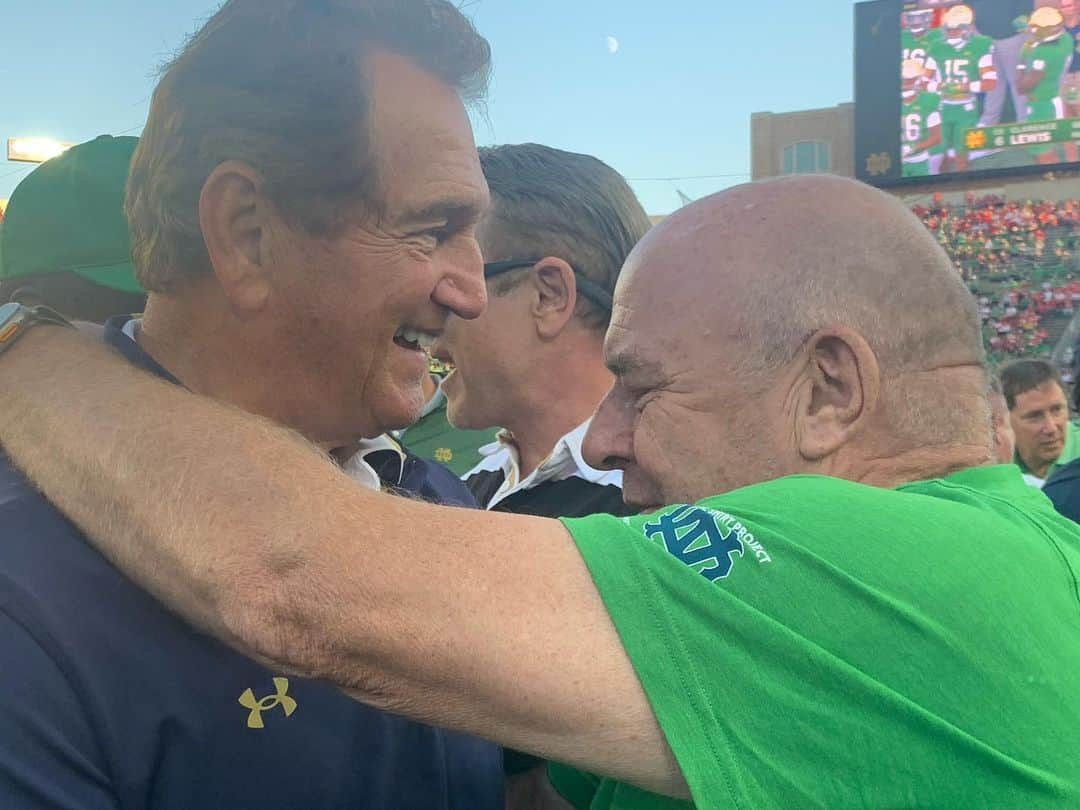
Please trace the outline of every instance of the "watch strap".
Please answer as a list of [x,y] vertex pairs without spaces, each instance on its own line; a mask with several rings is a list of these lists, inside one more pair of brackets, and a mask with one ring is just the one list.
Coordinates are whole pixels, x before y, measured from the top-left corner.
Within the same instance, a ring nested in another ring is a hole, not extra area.
[[60,313],[46,306],[26,307],[21,305],[13,316],[0,323],[0,355],[17,342],[20,337],[36,325],[43,324],[62,326],[74,329],[74,325]]

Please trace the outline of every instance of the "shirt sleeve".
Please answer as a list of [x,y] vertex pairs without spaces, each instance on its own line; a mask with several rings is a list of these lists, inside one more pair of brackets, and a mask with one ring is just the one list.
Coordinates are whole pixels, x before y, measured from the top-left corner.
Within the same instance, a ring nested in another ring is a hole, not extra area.
[[3,687],[0,691],[0,806],[8,810],[102,810],[119,807],[110,787],[107,768],[92,726],[78,697],[62,670],[25,625],[0,608],[0,659],[3,663]]
[[[982,693],[973,686],[959,702],[939,684],[967,684],[972,677],[972,663],[993,641],[991,620],[952,626],[961,593],[977,604],[989,604],[995,580],[984,569],[959,565],[954,537],[973,537],[967,510],[941,508],[929,519],[922,513],[934,498],[900,497],[845,482],[799,476],[732,493],[692,506],[669,507],[654,515],[620,519],[603,516],[564,521],[580,551],[698,807],[775,807],[781,795],[785,806],[908,806],[913,784],[949,805],[959,784],[1022,784],[1023,773],[998,774],[990,746],[967,746],[986,731],[999,743],[1012,735],[1000,732]],[[909,539],[925,537],[916,556],[910,553]],[[925,677],[930,665],[913,667],[911,661],[933,661],[934,678]],[[934,767],[942,762],[956,762],[956,773]],[[971,729],[969,737],[957,737],[956,727]],[[895,533],[906,539],[898,544],[885,541]]]

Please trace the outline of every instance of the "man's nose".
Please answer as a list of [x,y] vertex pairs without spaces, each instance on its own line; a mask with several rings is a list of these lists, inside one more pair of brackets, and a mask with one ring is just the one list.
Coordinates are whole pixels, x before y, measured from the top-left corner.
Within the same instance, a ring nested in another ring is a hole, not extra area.
[[620,469],[633,459],[633,431],[632,404],[624,402],[614,387],[600,403],[594,416],[583,442],[582,449],[586,462],[595,468],[603,470]]
[[487,304],[487,292],[483,274],[483,263],[478,246],[474,242],[472,246],[453,256],[447,258],[448,266],[438,282],[433,295],[435,302],[448,309],[455,315],[467,320],[473,319],[482,314]]

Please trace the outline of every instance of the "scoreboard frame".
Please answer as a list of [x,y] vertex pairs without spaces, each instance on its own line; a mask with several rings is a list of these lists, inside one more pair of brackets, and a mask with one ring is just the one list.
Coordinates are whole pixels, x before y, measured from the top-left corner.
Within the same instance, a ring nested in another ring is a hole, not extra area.
[[[955,172],[923,177],[903,177],[901,157],[901,21],[905,0],[870,0],[854,5],[854,25],[855,175],[858,180],[881,188],[925,187],[929,185],[1016,177],[1021,178],[1080,169],[1080,162],[1069,162]],[[1071,118],[1066,121],[1042,125],[1006,123],[973,132],[984,132],[989,144],[999,136],[1011,141],[1013,134],[1024,139],[1025,133],[1017,131],[1055,130],[1054,136],[1033,142],[1058,143],[1065,139],[1058,131]]]

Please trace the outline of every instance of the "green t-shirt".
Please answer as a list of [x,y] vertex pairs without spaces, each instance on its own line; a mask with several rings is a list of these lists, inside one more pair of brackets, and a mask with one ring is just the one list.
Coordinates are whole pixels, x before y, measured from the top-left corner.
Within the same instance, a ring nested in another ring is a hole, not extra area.
[[[981,69],[992,67],[993,40],[985,36],[979,35],[972,37],[969,41],[958,48],[943,40],[931,46],[929,53],[937,68],[938,91],[945,103],[968,103],[974,100],[974,94],[981,91]],[[969,90],[961,89],[965,83],[969,85]]]
[[1029,103],[1052,100],[1060,95],[1062,76],[1071,63],[1074,50],[1074,40],[1067,31],[1052,41],[1040,43],[1024,50],[1021,63],[1026,71],[1042,71],[1043,75],[1040,81],[1027,95]]
[[[1080,807],[1080,527],[1055,512],[1043,493],[1025,485],[1013,465],[971,469],[944,479],[886,490],[826,477],[795,476],[743,489],[690,506],[669,507],[653,516],[566,519],[699,808],[890,807]],[[687,807],[620,784],[552,768],[553,782],[580,807],[630,809]]]
[[460,430],[449,424],[446,414],[446,401],[443,397],[440,403],[413,425],[401,434],[401,442],[405,447],[418,456],[438,462],[460,477],[467,473],[481,461],[479,448],[496,440],[499,428],[479,431]]
[[913,59],[925,64],[930,48],[939,43],[943,37],[940,29],[930,29],[921,37],[917,37],[908,30],[902,30],[902,61]]
[[[902,108],[902,144],[912,149],[927,139],[932,128],[941,125],[940,106],[941,100],[939,95],[927,92],[923,92],[916,95],[910,102],[904,101]],[[928,161],[931,150],[925,149],[919,152],[912,152],[904,156],[904,161],[910,163]]]

